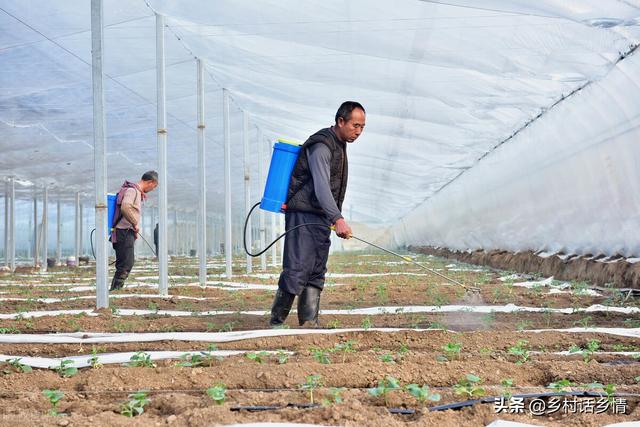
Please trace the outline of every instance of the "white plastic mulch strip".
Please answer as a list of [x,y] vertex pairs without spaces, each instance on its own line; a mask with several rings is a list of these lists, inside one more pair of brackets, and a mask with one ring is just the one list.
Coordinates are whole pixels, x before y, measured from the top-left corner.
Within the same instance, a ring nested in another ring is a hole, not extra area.
[[[17,355],[6,355],[0,354],[0,362],[7,362],[13,360],[18,359],[21,364],[30,366],[36,368],[45,368],[54,369],[60,366],[61,362],[65,360],[69,360],[73,363],[67,365],[71,367],[82,368],[87,367],[92,365],[91,359],[100,364],[120,364],[130,362],[132,357],[139,352],[118,352],[116,353],[106,353],[82,355],[77,355],[54,358],[25,356]],[[188,355],[197,355],[215,358],[233,356],[253,352],[248,350],[214,350],[210,351],[194,350],[189,350],[185,351],[144,351],[145,355],[149,356],[150,360],[157,361],[157,360],[178,359],[184,358]],[[627,352],[597,352],[592,355],[611,355],[632,356],[639,353]],[[563,356],[569,356],[578,354],[579,353],[561,352],[545,353]],[[280,353],[277,351],[265,351],[263,352],[271,355]],[[285,351],[286,354],[291,355],[295,353],[290,351]],[[544,354],[541,352],[530,352],[533,354]]]
[[[172,332],[150,333],[102,333],[86,332],[43,334],[0,334],[0,343],[8,344],[12,343],[33,344],[86,344],[140,342],[171,341],[196,341],[220,343],[239,341],[248,339],[319,334],[325,335],[352,332],[363,332],[368,330],[361,328],[345,328],[341,329],[272,329],[224,332]],[[390,332],[397,332],[413,329],[401,328],[371,328],[367,331]],[[431,332],[436,330],[424,330],[424,332]]]
[[634,337],[640,338],[640,328],[609,328],[595,327],[589,328],[573,327],[575,328],[557,329],[547,329],[527,330],[526,332],[534,333],[545,332],[555,332],[578,333],[596,333],[609,334],[621,336]]
[[[209,300],[214,300],[217,298],[209,297],[194,297],[177,295],[165,296],[157,294],[113,294],[108,297],[111,298],[117,299],[140,298],[163,299],[169,300],[173,299],[202,301]],[[61,298],[0,298],[0,301],[18,301],[25,302],[27,301],[47,304],[72,301],[77,300],[95,300],[96,298],[94,294],[89,296],[77,296]]]
[[[375,332],[390,333],[404,331],[414,331],[428,333],[440,331],[436,329],[386,328],[344,328],[340,329],[269,329],[223,332],[177,332],[111,333],[81,332],[45,334],[0,334],[0,344],[82,344],[144,342],[167,341],[196,341],[222,343],[251,339],[306,335],[319,335],[342,334],[352,332]],[[546,332],[587,333],[595,333],[640,338],[640,328],[631,329],[621,328],[573,328],[569,329],[555,329],[524,331],[520,334]]]
[[[36,368],[43,368],[54,369],[58,367],[63,360],[69,360],[73,362],[66,366],[80,368],[91,366],[91,359],[96,357],[99,364],[118,364],[130,362],[132,357],[138,352],[121,352],[119,353],[105,353],[93,355],[94,354],[56,358],[36,357],[9,355],[0,355],[0,362],[4,362],[18,358],[21,364],[30,366]],[[178,359],[187,355],[202,355],[204,352],[200,350],[192,351],[147,351],[143,352],[152,360]],[[250,351],[242,350],[217,350],[213,351],[207,351],[206,354],[212,357],[227,357],[247,353]],[[273,351],[266,351],[266,353],[273,354],[278,353]],[[285,352],[288,354],[294,354],[291,352]]]
[[[548,293],[550,294],[569,293],[578,295],[593,296],[601,296],[602,294],[593,289],[585,288],[587,289],[571,290],[571,284],[566,282],[554,283],[554,277],[550,277],[545,279],[537,281],[514,282],[512,285],[518,287],[524,287],[530,289],[538,287],[546,287],[550,288]],[[506,276],[499,279],[502,281],[509,281],[515,279],[521,278],[523,277],[516,274],[514,275]]]
[[[412,313],[435,313],[454,312],[477,313],[510,313],[533,312],[556,313],[567,314],[601,312],[630,314],[635,313],[640,313],[640,307],[614,307],[599,305],[594,305],[583,308],[556,308],[524,307],[510,304],[500,306],[496,305],[484,306],[457,305],[439,306],[391,306],[350,309],[334,309],[320,310],[320,314],[343,315],[374,315]],[[271,313],[265,310],[233,311],[228,310],[224,311],[217,310],[205,311],[148,310],[142,309],[118,309],[117,314],[122,316],[143,315],[152,315],[182,317],[187,316],[209,316],[233,314],[264,316]],[[65,314],[77,315],[83,313],[89,316],[98,316],[92,310],[84,309],[72,310],[35,311],[15,313],[0,313],[0,319],[9,319],[33,317],[54,316]]]

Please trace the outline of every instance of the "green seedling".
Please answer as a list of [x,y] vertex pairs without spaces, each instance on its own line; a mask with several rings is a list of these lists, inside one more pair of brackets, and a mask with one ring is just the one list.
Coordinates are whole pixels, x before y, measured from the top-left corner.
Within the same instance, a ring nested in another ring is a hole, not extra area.
[[71,366],[68,366],[73,364],[73,360],[62,360],[59,366],[55,369],[59,376],[62,377],[71,377],[77,374],[79,370],[75,367]]
[[522,330],[528,329],[532,326],[532,322],[527,320],[520,320],[516,325],[516,329],[519,331],[524,331]]
[[624,320],[625,327],[634,328],[640,328],[640,320],[638,319],[628,318]]
[[330,329],[337,329],[341,327],[341,323],[339,320],[335,319],[330,321],[327,323],[327,328]]
[[320,348],[311,348],[310,351],[314,359],[322,364],[331,364],[331,360],[328,356],[328,351],[325,350]]
[[277,360],[278,364],[285,364],[287,363],[289,358],[289,354],[283,349],[279,349],[278,351],[277,349]]
[[395,363],[394,355],[386,353],[388,354],[379,355],[378,357],[382,362],[389,363]]
[[222,328],[218,331],[221,332],[230,332],[234,329],[236,322],[232,321],[224,324]]
[[330,350],[331,352],[342,353],[342,363],[345,363],[347,354],[350,353],[354,353],[358,351],[354,348],[354,346],[357,342],[353,340],[349,340],[343,343],[336,344],[333,349]]
[[89,364],[93,369],[97,369],[102,367],[103,366],[99,361],[98,355],[98,351],[97,347],[93,346],[92,347],[92,357],[88,360]]
[[441,347],[446,354],[446,358],[449,360],[458,359],[461,351],[462,345],[461,343],[455,342],[450,342],[445,345]]
[[587,344],[586,349],[584,349],[583,354],[583,359],[585,363],[589,363],[592,359],[593,354],[599,350],[600,348],[600,342],[601,341],[593,339],[595,340],[590,340]]
[[563,379],[558,381],[550,383],[547,387],[559,393],[565,391],[570,387],[574,385],[570,380],[566,379]]
[[636,376],[635,378],[634,376],[634,380],[638,383],[640,383],[640,376]]
[[226,387],[224,383],[219,383],[212,387],[211,387],[206,390],[207,395],[213,400],[216,405],[221,405],[225,402],[226,396]]
[[362,322],[362,328],[366,330],[370,329],[373,325],[370,317],[368,316],[364,318]]
[[144,407],[151,401],[147,397],[147,391],[139,391],[128,396],[130,400],[121,404],[121,414],[128,417],[132,417],[140,415],[144,412]]
[[600,346],[600,341],[596,340],[592,340],[588,342],[586,347],[582,348],[574,344],[569,348],[569,353],[581,353],[584,363],[588,363],[592,360],[593,354],[599,350]]
[[485,389],[479,386],[482,382],[481,378],[473,374],[467,374],[466,377],[454,385],[454,390],[455,394],[460,395],[465,395],[469,398],[485,395]]
[[177,366],[182,367],[194,367],[205,366],[206,362],[204,357],[200,354],[186,353],[180,356],[181,361],[177,363]]
[[156,365],[152,362],[151,357],[149,354],[143,351],[136,352],[130,359],[130,362],[126,363],[125,366],[132,367],[155,367]]
[[328,391],[328,395],[322,401],[323,406],[329,406],[332,404],[339,404],[343,402],[341,394],[347,389],[343,387],[335,388],[337,387],[331,387]]
[[410,384],[405,387],[406,392],[407,391],[420,402],[423,407],[427,401],[431,401],[435,402],[440,401],[441,395],[437,393],[432,393],[428,385],[424,385],[421,387],[417,384]]
[[591,316],[586,316],[581,319],[575,322],[574,321],[574,326],[580,326],[586,329],[591,328],[595,326],[593,322],[591,321],[593,320]]
[[264,362],[264,358],[268,357],[269,353],[265,351],[260,351],[262,352],[254,353],[255,352],[246,353],[245,356],[247,359],[252,360],[260,364]]
[[388,292],[387,288],[385,284],[379,284],[376,289],[376,290],[375,294],[378,300],[378,302],[384,305],[388,300]]
[[368,389],[368,393],[376,397],[383,396],[385,406],[388,406],[388,394],[393,391],[401,388],[399,381],[395,378],[387,375],[386,379],[380,380],[377,387]]
[[608,384],[603,387],[603,391],[604,391],[607,397],[607,401],[611,404],[614,400],[616,388],[614,384]]
[[63,392],[56,389],[45,389],[42,393],[49,401],[52,407],[49,411],[49,415],[56,416],[59,414],[57,408],[59,402],[64,396]]
[[25,365],[19,362],[23,358],[13,358],[15,359],[11,359],[6,362],[9,366],[12,369],[7,369],[3,370],[3,373],[7,375],[12,373],[13,372],[20,372],[25,373],[32,372],[32,370],[31,366]]
[[436,330],[445,330],[448,328],[447,327],[444,323],[437,321],[432,321],[434,322],[430,322],[427,329]]
[[314,403],[314,397],[313,393],[317,388],[322,387],[323,383],[322,382],[321,375],[308,375],[304,384],[300,384],[299,388],[304,391],[305,390],[309,390],[309,400],[311,405],[315,404]]
[[502,396],[507,399],[509,399],[512,397],[512,393],[511,388],[512,388],[514,383],[512,379],[504,379],[500,382],[503,388]]
[[4,328],[0,328],[0,334],[19,334],[20,332],[20,330],[16,328],[12,327],[6,328],[2,327]]
[[516,362],[517,366],[527,362],[529,359],[530,353],[527,347],[528,341],[524,340],[519,340],[516,345],[509,348],[508,353],[516,356],[519,358]]

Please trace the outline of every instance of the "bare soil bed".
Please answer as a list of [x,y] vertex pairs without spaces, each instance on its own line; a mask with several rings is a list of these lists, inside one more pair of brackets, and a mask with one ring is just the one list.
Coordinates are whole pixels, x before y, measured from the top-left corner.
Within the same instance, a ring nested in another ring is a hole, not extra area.
[[[351,310],[373,307],[389,307],[385,314],[321,314],[321,327],[332,330],[330,334],[304,334],[246,339],[216,343],[189,339],[186,332],[225,332],[267,329],[267,315],[246,314],[246,310],[269,311],[278,270],[269,269],[271,276],[243,275],[239,265],[232,280],[218,277],[223,267],[210,267],[208,286],[188,285],[197,282],[197,262],[187,258],[172,260],[170,271],[177,286],[170,287],[171,298],[155,298],[155,288],[132,286],[113,294],[136,296],[111,299],[111,308],[93,313],[95,300],[76,297],[96,295],[92,290],[71,290],[74,286],[92,286],[90,268],[68,270],[60,268],[45,275],[25,273],[0,276],[0,297],[16,299],[0,303],[0,313],[19,317],[0,321],[1,334],[21,334],[25,343],[7,343],[0,334],[0,354],[16,357],[46,357],[63,359],[74,356],[157,351],[197,352],[205,356],[213,350],[241,350],[247,353],[224,357],[205,357],[203,362],[189,357],[152,361],[137,367],[117,363],[81,368],[73,376],[47,368],[23,372],[18,364],[2,363],[0,381],[0,426],[71,425],[143,425],[206,426],[263,421],[359,426],[481,426],[500,419],[543,425],[594,426],[640,419],[640,339],[636,336],[622,336],[588,329],[598,327],[617,328],[631,332],[640,328],[639,302],[612,289],[592,291],[588,282],[540,282],[542,278],[512,276],[512,272],[492,270],[422,255],[415,259],[466,284],[480,287],[480,294],[470,295],[437,277],[386,256],[359,253],[332,256],[322,310]],[[473,399],[555,391],[599,393],[600,397],[580,396],[575,401],[587,408],[590,401],[607,401],[605,387],[624,413],[610,406],[602,413],[559,411],[536,416],[529,411],[532,398],[525,399],[522,413],[497,413],[494,400],[457,409],[430,411],[435,406]],[[44,344],[27,342],[32,335],[67,332],[108,332],[112,333],[185,332],[184,339],[117,343]],[[149,401],[141,414],[130,419],[121,414],[122,404],[137,391],[146,391]],[[130,282],[154,284],[155,265],[149,260],[140,260]],[[441,400],[422,403],[405,389],[408,384],[427,385]],[[497,308],[507,305],[541,308],[541,312],[471,312],[467,307],[493,306]],[[48,415],[52,405],[42,392],[46,389],[65,393],[56,406],[61,415]],[[87,314],[45,315],[31,318],[30,311],[85,309]],[[217,405],[206,390],[222,383],[226,389],[224,404]],[[401,388],[389,387],[387,398],[369,392],[392,377]],[[266,289],[230,289],[224,282],[249,283]],[[587,328],[585,332],[549,331],[536,333],[532,329],[563,329],[572,327]],[[414,306],[436,307],[434,312],[409,313]],[[126,309],[149,310],[145,315],[123,315]],[[289,329],[298,328],[294,311],[286,322]],[[246,410],[257,405],[278,407],[264,411]],[[390,407],[408,410],[409,414],[391,414]],[[179,316],[162,315],[163,310],[184,312]],[[203,315],[203,311],[227,311],[228,314]],[[64,300],[44,303],[40,298],[60,298]],[[401,331],[379,330],[374,328],[409,328]],[[595,304],[603,307],[597,311],[584,311]],[[556,313],[555,309],[570,309],[568,313]],[[348,333],[341,328],[360,328]],[[465,307],[449,311],[454,304]]]

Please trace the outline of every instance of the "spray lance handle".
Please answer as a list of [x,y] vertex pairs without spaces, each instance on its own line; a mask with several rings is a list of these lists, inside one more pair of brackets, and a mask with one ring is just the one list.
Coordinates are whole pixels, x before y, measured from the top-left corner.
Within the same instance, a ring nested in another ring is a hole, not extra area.
[[[335,225],[330,225],[329,228],[335,232],[336,230],[336,229]],[[351,234],[350,233],[347,237],[347,239],[351,238],[354,236]]]

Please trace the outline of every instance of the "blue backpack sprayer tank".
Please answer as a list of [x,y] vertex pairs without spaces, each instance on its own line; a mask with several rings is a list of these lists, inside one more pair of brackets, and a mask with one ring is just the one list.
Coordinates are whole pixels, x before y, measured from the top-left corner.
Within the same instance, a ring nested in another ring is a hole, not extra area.
[[107,224],[108,229],[107,233],[109,237],[115,224],[113,224],[116,208],[117,194],[109,193],[107,195]]
[[[256,257],[261,255],[288,233],[299,227],[308,226],[316,226],[327,227],[322,223],[311,223],[301,224],[286,231],[262,250],[256,253],[250,252],[246,244],[246,237],[247,227],[252,211],[259,206],[263,210],[276,213],[285,213],[287,196],[292,173],[295,166],[302,146],[295,142],[280,139],[274,145],[268,174],[262,200],[251,208],[245,220],[243,235],[244,250],[249,256]],[[431,269],[415,261],[411,258],[397,253],[352,235],[350,237],[402,259],[462,287],[467,291],[480,292],[479,288],[467,286],[457,281]]]

